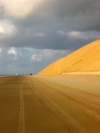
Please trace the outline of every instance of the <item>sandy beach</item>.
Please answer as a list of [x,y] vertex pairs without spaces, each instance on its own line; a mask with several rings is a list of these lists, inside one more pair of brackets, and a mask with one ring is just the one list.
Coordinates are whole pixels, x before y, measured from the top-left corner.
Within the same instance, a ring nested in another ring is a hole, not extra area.
[[14,133],[50,133],[100,133],[100,82],[99,84],[100,79],[100,75],[63,75],[59,76],[22,76],[8,77],[0,78],[0,133],[5,133],[7,132]]

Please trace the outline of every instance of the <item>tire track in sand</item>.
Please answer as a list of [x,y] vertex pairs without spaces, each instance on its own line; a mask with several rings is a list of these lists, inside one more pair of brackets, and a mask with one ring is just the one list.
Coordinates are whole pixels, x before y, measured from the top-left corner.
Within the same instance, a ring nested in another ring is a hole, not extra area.
[[[63,124],[64,124],[67,129],[68,130],[72,133],[72,132],[81,133],[79,132],[84,133],[88,133],[84,128],[80,126],[80,124],[75,121],[71,116],[67,114],[68,113],[64,111],[63,108],[62,108],[51,99],[49,97],[42,93],[42,91],[39,91],[42,89],[38,88],[40,86],[35,87],[34,85],[35,93],[39,99],[43,102],[46,107],[47,105],[47,109],[48,107],[59,119],[60,120],[61,120]],[[37,80],[34,80],[35,83],[39,85],[39,83],[41,86],[42,82],[41,85],[40,82]],[[33,83],[30,83],[30,87],[33,93],[32,84]],[[57,92],[56,94],[58,94]]]
[[[92,117],[93,117],[99,121],[100,121],[100,116],[98,116],[98,115],[93,113],[92,111],[85,108],[74,102],[74,99],[71,97],[62,93],[62,92],[56,90],[52,87],[51,87],[48,85],[47,85],[41,81],[37,79],[37,81],[44,85],[48,87],[48,89],[52,91],[56,94],[57,94],[65,99],[70,102],[71,99],[71,103],[73,106],[77,106],[78,107],[83,111]],[[67,97],[66,98],[66,96],[67,96]]]
[[20,104],[19,117],[19,122],[18,129],[18,133],[25,133],[25,123],[24,110],[24,102],[23,93],[22,86],[21,84],[20,91]]

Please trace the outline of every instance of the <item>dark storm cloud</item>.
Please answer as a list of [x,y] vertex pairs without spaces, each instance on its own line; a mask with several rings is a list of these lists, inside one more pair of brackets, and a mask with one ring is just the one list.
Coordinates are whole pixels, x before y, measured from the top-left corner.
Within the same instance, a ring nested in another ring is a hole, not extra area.
[[[49,49],[47,48],[54,49],[76,49],[79,47],[83,46],[83,45],[92,41],[98,38],[97,31],[99,35],[100,25],[100,16],[99,18],[100,12],[100,1],[98,0],[54,0],[46,1],[48,0],[43,0],[43,2],[33,11],[31,11],[29,15],[23,18],[18,17],[18,13],[16,18],[14,13],[12,16],[8,16],[10,15],[8,14],[3,17],[7,16],[6,20],[7,19],[9,19],[15,27],[16,29],[15,28],[14,32],[12,28],[12,32],[15,34],[9,37],[8,35],[6,38],[0,40],[1,42],[0,46],[26,47],[30,47],[40,49]],[[72,31],[87,32],[95,32],[95,34],[93,38],[92,37],[85,39],[80,38],[78,39],[74,38],[74,42],[73,40],[73,36],[67,36],[61,37],[56,33],[63,30],[68,33]],[[4,9],[3,5],[1,6],[1,13]]]
[[[54,19],[55,17],[55,22],[57,19],[59,24],[60,23],[65,24],[66,22],[66,26],[68,29],[85,30],[100,30],[100,16],[99,18],[100,10],[100,1],[98,0],[93,1],[95,0],[52,0],[50,1],[45,1],[45,5],[47,6],[43,7],[45,6],[41,6],[41,7],[38,11],[38,15],[40,14],[44,19],[44,17],[46,18],[50,18],[50,17]],[[68,28],[67,26],[68,24]],[[52,22],[52,19],[51,20]]]

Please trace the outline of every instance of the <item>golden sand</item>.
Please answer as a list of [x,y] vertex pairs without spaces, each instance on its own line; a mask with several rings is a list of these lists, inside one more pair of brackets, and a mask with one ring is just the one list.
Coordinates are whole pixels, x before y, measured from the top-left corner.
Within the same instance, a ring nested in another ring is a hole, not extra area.
[[70,72],[95,72],[100,71],[100,40],[97,40],[91,43],[86,45],[72,53],[67,56],[56,61],[51,64],[38,73],[40,75],[57,75]]
[[100,75],[94,75],[90,76],[86,75],[80,76],[82,75],[71,75],[43,76],[39,76],[35,75],[37,76],[22,76],[8,77],[0,78],[0,133],[100,133],[100,79]]

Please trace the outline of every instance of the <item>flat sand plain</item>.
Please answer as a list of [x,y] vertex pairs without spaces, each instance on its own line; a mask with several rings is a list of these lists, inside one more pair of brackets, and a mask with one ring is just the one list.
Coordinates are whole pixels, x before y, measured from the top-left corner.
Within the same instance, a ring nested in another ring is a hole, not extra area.
[[87,74],[81,75],[79,74],[75,75],[65,74],[67,75],[51,76],[24,76],[6,77],[0,78],[0,133],[100,133],[100,75],[92,74],[94,75],[85,75]]

